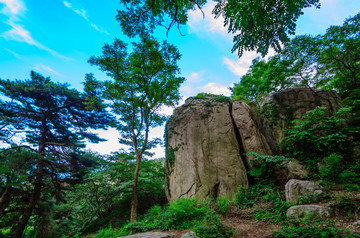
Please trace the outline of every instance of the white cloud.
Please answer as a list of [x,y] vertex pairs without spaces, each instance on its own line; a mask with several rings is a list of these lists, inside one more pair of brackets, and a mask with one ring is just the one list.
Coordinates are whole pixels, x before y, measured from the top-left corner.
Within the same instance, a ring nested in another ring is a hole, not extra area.
[[37,41],[32,37],[30,32],[24,28],[24,26],[14,22],[10,19],[7,23],[8,25],[12,27],[12,29],[2,33],[0,36],[7,40],[14,40],[20,42],[24,42],[30,45],[36,46],[38,48],[46,51],[55,56],[60,58],[69,59],[69,58],[64,56],[53,50],[42,44]]
[[187,80],[190,81],[198,80],[200,78],[199,73],[195,72],[191,73],[191,74],[187,76]]
[[2,3],[5,5],[1,11],[1,13],[2,13],[9,16],[10,15],[16,16],[17,15],[21,14],[26,11],[26,9],[25,5],[22,0],[0,0],[0,3]]
[[13,51],[6,48],[4,48],[5,50],[12,54],[15,58],[19,59],[23,59],[22,58],[20,55]]
[[197,72],[193,72],[188,75],[185,76],[187,77],[185,77],[187,82],[199,82],[203,80],[202,76],[205,72],[205,70],[204,70]]
[[91,23],[87,15],[87,14],[86,10],[82,9],[78,9],[74,7],[73,6],[70,2],[66,1],[63,1],[64,5],[68,8],[70,9],[83,18],[89,23],[91,27],[100,32],[102,32],[108,35],[110,34],[106,31],[106,30],[101,27],[100,27],[95,24]]
[[55,74],[56,75],[60,75],[60,73],[59,73],[51,68],[51,67],[46,65],[40,64],[37,65],[33,68],[37,71],[44,71]]
[[[24,42],[30,45],[36,46],[38,48],[46,51],[57,57],[68,59],[70,59],[51,49],[35,40],[31,35],[31,33],[27,30],[25,28],[20,22],[21,22],[20,16],[22,16],[26,10],[26,6],[22,0],[0,0],[0,4],[1,3],[5,4],[1,12],[9,18],[4,22],[11,27],[11,29],[0,34],[0,36],[7,40],[14,40],[20,42]],[[15,58],[17,56],[14,54]]]
[[228,33],[227,27],[224,26],[224,20],[222,16],[215,18],[215,15],[212,14],[212,11],[216,3],[214,1],[210,1],[202,8],[203,14],[200,9],[194,10],[189,12],[189,19],[188,24],[191,31],[196,33],[205,31],[213,33],[220,33],[224,36],[229,37],[232,35]]
[[64,5],[74,11],[74,12],[88,21],[89,21],[89,20],[86,14],[86,10],[82,9],[77,9],[72,6],[72,4],[66,1],[62,2],[64,3]]
[[[252,60],[256,58],[262,56],[254,51],[245,51],[243,55],[239,59],[235,60],[233,60],[227,57],[223,57],[223,64],[227,65],[229,70],[235,75],[240,77],[246,74],[252,64]],[[264,59],[266,60],[271,56],[275,55],[275,51],[271,48],[268,53],[265,57]]]
[[181,86],[179,90],[180,91],[182,95],[193,94],[195,92],[193,88],[191,86],[187,85],[185,86]]
[[92,143],[87,143],[86,148],[97,152],[105,155],[106,154],[110,154],[113,152],[119,151],[122,148],[126,148],[119,143],[119,131],[118,131],[114,128],[110,128],[107,130],[100,129],[98,130],[88,130],[99,135],[99,137],[106,139],[107,141],[96,143],[98,144]]
[[231,86],[225,86],[221,84],[213,83],[215,82],[211,82],[207,84],[201,87],[200,86],[200,91],[201,90],[206,93],[217,94],[221,94],[225,96],[230,96],[231,94],[231,92],[229,88]]

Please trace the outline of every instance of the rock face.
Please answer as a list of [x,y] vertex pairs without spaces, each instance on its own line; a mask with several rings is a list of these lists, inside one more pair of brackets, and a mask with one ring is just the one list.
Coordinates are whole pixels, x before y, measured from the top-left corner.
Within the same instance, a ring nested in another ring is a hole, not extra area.
[[[239,135],[241,139],[241,143],[245,152],[255,152],[262,155],[271,155],[272,152],[264,136],[260,131],[254,119],[254,114],[251,110],[250,106],[243,101],[233,101],[231,107],[231,114],[237,129]],[[250,162],[253,156],[247,156],[246,159],[250,169],[252,168],[252,164]]]
[[181,236],[181,238],[197,238],[197,237],[196,233],[192,231],[188,231],[188,232]]
[[294,160],[292,161],[286,161],[282,166],[286,169],[287,179],[303,179],[307,177],[309,173],[308,169],[303,165],[298,162],[299,161]]
[[337,93],[333,91],[328,91],[304,88],[293,88],[274,93],[270,96],[264,97],[256,106],[260,112],[259,118],[259,122],[262,131],[273,152],[277,151],[277,146],[285,136],[284,130],[289,128],[292,120],[301,119],[305,115],[307,111],[313,110],[316,107],[325,107],[327,108],[326,112],[330,115],[339,109],[341,100]]
[[332,210],[328,207],[321,206],[317,205],[297,205],[299,206],[294,206],[289,208],[287,211],[287,217],[290,218],[302,218],[308,215],[309,215],[325,219],[330,217],[333,215]]
[[316,194],[314,193],[320,194],[322,193],[321,186],[320,186],[316,184],[312,181],[308,181],[293,179],[291,179],[286,183],[285,188],[286,201],[289,202],[298,202],[300,197],[309,194]]
[[123,237],[125,238],[169,238],[173,237],[173,236],[167,233],[163,232],[148,232],[144,233],[141,233],[128,236]]
[[[203,95],[187,99],[185,104],[175,110],[173,115],[168,122],[165,135],[166,146],[165,181],[165,188],[168,200],[172,201],[184,197],[190,198],[195,197],[204,199],[210,196],[217,197],[226,195],[231,198],[239,185],[248,187],[247,170],[252,169],[251,156],[244,156],[248,152],[254,152],[264,155],[277,154],[280,141],[285,137],[284,130],[291,127],[290,120],[301,119],[308,111],[313,109],[317,106],[326,106],[328,115],[334,113],[340,106],[340,99],[336,93],[331,91],[312,90],[303,88],[294,88],[275,93],[258,103],[247,104],[243,101],[236,101],[230,102],[229,98],[223,96],[209,95]],[[283,166],[279,177],[285,179],[284,185],[289,178],[306,178],[307,170],[298,163],[289,162]]]
[[176,109],[172,118],[168,121],[167,128],[167,141],[166,186],[167,200],[172,201],[184,197],[190,198],[195,197],[202,199],[212,196],[216,197],[221,196],[227,196],[231,198],[239,185],[248,187],[248,181],[245,167],[241,158],[239,144],[236,138],[232,119],[229,112],[229,101],[222,101],[213,97],[201,99],[188,99],[182,107]]

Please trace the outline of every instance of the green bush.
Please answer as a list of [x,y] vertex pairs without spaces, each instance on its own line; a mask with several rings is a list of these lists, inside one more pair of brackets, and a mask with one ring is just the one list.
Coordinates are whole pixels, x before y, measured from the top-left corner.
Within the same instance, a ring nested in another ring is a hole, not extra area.
[[305,238],[318,238],[349,237],[347,238],[354,237],[360,237],[360,235],[353,233],[349,233],[348,231],[338,228],[334,226],[285,226],[280,230],[273,233],[275,237],[282,238],[296,238],[300,237]]
[[218,197],[216,200],[216,209],[218,213],[222,215],[226,214],[229,208],[230,204],[229,198],[225,196],[221,197]]
[[196,236],[209,238],[211,237],[220,238],[224,238],[231,237],[234,231],[231,227],[225,226],[222,224],[219,215],[217,214],[212,210],[210,210],[206,215],[204,221],[196,226],[195,226],[193,230],[198,235]]
[[291,205],[284,201],[284,192],[279,190],[278,188],[271,184],[265,185],[259,183],[252,186],[248,189],[240,186],[236,194],[235,203],[239,209],[244,209],[252,207],[251,211],[251,215],[258,221],[276,222],[281,222],[286,220],[286,211]]
[[120,229],[112,228],[110,225],[110,227],[103,229],[99,230],[94,236],[93,238],[115,238],[126,235],[122,229]]
[[318,174],[322,178],[328,181],[345,182],[359,182],[360,177],[358,172],[360,168],[360,159],[352,157],[353,149],[359,144],[357,136],[359,132],[356,128],[348,125],[350,119],[353,115],[351,107],[346,107],[340,108],[333,116],[327,116],[325,112],[326,107],[316,107],[314,110],[308,111],[306,115],[300,120],[293,121],[295,127],[286,131],[286,136],[283,140],[281,145],[286,155],[290,157],[294,157],[304,163],[310,168],[314,175]]
[[183,229],[194,226],[196,224],[200,221],[204,219],[205,216],[210,209],[205,202],[200,202],[196,199],[190,199],[182,198],[175,201],[170,204],[161,217],[162,221],[162,229]]
[[[167,208],[163,209],[159,206],[155,206],[151,209],[138,221],[125,225],[120,231],[126,234],[132,233],[133,234],[157,229],[164,230],[174,230],[191,229],[198,232],[200,236],[209,237],[229,237],[228,235],[232,233],[232,229],[222,225],[221,221],[218,215],[210,208],[206,202],[201,202],[195,199],[182,198],[169,204]],[[225,206],[222,201],[221,203],[224,208]]]
[[326,201],[324,200],[330,197],[324,193],[320,193],[314,192],[315,193],[310,192],[312,193],[306,193],[306,194],[299,197],[298,205],[306,204],[310,204],[315,203],[321,201]]
[[254,157],[251,161],[252,166],[253,164],[253,169],[250,170],[249,173],[252,176],[262,176],[260,177],[269,181],[274,177],[273,175],[277,168],[285,161],[290,161],[291,159],[281,156],[261,155],[254,152],[249,152],[245,154],[248,156],[254,156]]

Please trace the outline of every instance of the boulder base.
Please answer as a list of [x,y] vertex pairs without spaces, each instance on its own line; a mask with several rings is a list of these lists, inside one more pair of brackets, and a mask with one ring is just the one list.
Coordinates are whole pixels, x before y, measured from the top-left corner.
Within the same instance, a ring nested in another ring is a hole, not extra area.
[[173,236],[167,233],[161,232],[147,232],[145,233],[141,233],[128,236],[123,237],[125,238],[172,238]]
[[298,202],[301,196],[304,196],[310,194],[321,194],[322,192],[322,187],[316,184],[315,182],[311,181],[300,180],[294,179],[292,179],[286,183],[285,188],[286,201],[289,202]]
[[287,217],[290,218],[302,218],[308,215],[326,219],[327,218],[331,217],[333,215],[332,210],[328,207],[321,206],[317,205],[297,205],[299,206],[294,206],[289,208],[287,211]]

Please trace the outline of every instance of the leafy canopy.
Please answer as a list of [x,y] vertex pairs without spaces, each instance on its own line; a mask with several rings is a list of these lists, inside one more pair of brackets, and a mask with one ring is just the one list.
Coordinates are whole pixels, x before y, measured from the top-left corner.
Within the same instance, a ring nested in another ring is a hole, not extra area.
[[242,77],[239,83],[234,85],[233,92],[234,96],[242,96],[250,101],[261,95],[287,88],[300,86],[307,87],[312,87],[330,90],[337,90],[342,98],[350,104],[354,104],[358,99],[360,94],[359,87],[360,82],[359,77],[360,68],[359,63],[360,47],[360,14],[346,20],[342,26],[333,26],[328,29],[324,35],[314,36],[307,35],[297,36],[288,43],[284,45],[284,49],[275,56],[270,57],[268,61],[255,59],[247,74]]
[[[110,101],[110,105],[114,113],[118,115],[120,121],[117,125],[122,137],[120,142],[126,145],[130,145],[135,150],[144,152],[154,144],[148,144],[148,138],[147,137],[149,128],[161,125],[167,118],[159,113],[159,109],[163,106],[174,106],[180,98],[178,90],[179,86],[185,79],[175,75],[179,73],[177,62],[180,58],[180,54],[174,46],[164,42],[161,44],[151,37],[142,37],[139,43],[132,43],[133,51],[128,53],[126,44],[122,41],[117,39],[111,45],[105,44],[103,48],[103,55],[96,57],[91,57],[89,61],[92,65],[96,65],[109,76],[114,80],[105,81],[102,85],[104,98]],[[87,85],[92,85],[95,79],[87,80]]]
[[[258,0],[216,0],[217,4],[213,10],[216,17],[224,16],[224,26],[228,26],[228,32],[236,35],[233,40],[234,44],[232,51],[238,53],[239,57],[246,51],[256,50],[264,56],[270,47],[274,48],[277,52],[281,50],[281,43],[287,43],[290,39],[288,35],[295,35],[296,22],[299,16],[303,14],[303,9],[311,6],[320,7],[319,0],[282,0],[278,1]],[[117,19],[120,23],[123,33],[130,37],[152,33],[157,26],[164,26],[169,31],[171,27],[175,26],[180,30],[180,26],[186,24],[188,19],[188,11],[202,8],[206,4],[207,0],[144,0],[146,1],[120,0],[123,5],[118,12]]]

